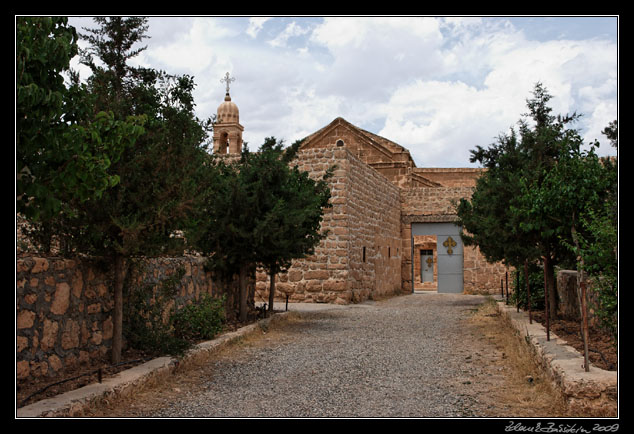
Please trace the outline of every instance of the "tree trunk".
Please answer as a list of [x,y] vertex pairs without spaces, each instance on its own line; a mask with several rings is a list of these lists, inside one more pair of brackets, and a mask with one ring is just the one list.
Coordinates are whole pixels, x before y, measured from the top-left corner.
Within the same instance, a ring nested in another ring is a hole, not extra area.
[[577,292],[582,321],[581,322],[581,328],[584,346],[584,368],[586,372],[589,372],[588,346],[588,329],[587,306],[586,283],[584,269],[584,260],[580,253],[581,252],[573,216],[573,224],[571,230],[572,237],[579,254],[578,258],[577,273]]
[[525,260],[524,268],[525,280],[525,284],[527,296],[527,303],[529,315],[529,323],[532,324],[532,314],[531,305],[530,288],[529,284],[528,265],[528,260]]
[[544,271],[546,280],[546,284],[548,292],[548,299],[549,317],[553,320],[557,319],[557,295],[555,285],[554,270],[554,266],[551,258],[545,255],[544,260]]
[[544,311],[545,313],[546,331],[547,341],[550,341],[550,321],[549,294],[549,290],[547,282],[547,273],[546,258],[544,258],[543,274],[544,278],[544,287],[545,307]]
[[122,341],[123,313],[123,287],[127,272],[127,265],[124,257],[116,253],[114,261],[115,268],[114,277],[114,305],[112,317],[113,323],[112,352],[111,357],[111,361],[114,365],[121,361]]
[[247,266],[241,266],[239,273],[239,318],[241,322],[246,322],[247,318],[247,287],[246,283],[247,271]]
[[275,293],[275,283],[276,273],[272,272],[270,274],[270,281],[269,300],[269,304],[268,308],[269,312],[273,312],[274,299]]

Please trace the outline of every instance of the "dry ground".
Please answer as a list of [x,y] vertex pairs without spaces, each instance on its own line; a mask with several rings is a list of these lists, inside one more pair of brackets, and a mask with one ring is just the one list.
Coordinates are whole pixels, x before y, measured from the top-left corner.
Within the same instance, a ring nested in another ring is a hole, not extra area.
[[[513,329],[498,313],[494,302],[487,302],[478,308],[465,310],[464,327],[467,345],[472,346],[466,350],[466,362],[482,365],[483,374],[475,378],[456,378],[457,383],[468,385],[469,393],[479,397],[478,417],[567,417],[564,400],[532,361],[525,343],[519,339]],[[202,390],[204,380],[213,374],[213,363],[203,362],[180,369],[166,381],[149,385],[129,396],[105,403],[85,416],[98,417],[137,417],[149,414],[172,400],[177,400],[185,394],[190,395]],[[272,348],[289,339],[294,329],[300,328],[303,322],[301,314],[292,313],[265,332],[257,331],[211,357],[234,359],[245,356],[244,348]]]
[[498,313],[495,302],[491,301],[482,305],[467,321],[471,325],[470,332],[474,339],[486,340],[494,350],[487,358],[493,369],[498,369],[504,373],[499,379],[498,387],[490,387],[482,392],[486,399],[495,404],[488,416],[495,417],[567,417],[566,406],[563,397],[533,360],[530,354],[530,349],[525,341],[518,336],[511,324]]

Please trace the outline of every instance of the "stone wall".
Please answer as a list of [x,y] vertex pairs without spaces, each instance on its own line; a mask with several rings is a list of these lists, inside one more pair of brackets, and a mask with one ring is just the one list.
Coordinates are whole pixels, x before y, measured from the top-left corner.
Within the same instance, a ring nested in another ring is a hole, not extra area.
[[[581,312],[579,295],[578,291],[577,270],[560,270],[557,274],[556,288],[558,299],[558,306],[559,312],[564,318],[577,321],[581,320]],[[597,303],[596,296],[596,292],[592,290],[592,281],[588,281],[586,294],[587,296],[587,307],[588,321],[590,326],[595,326],[599,324],[595,314],[595,307]]]
[[[281,301],[289,293],[289,301],[337,303],[344,304],[388,296],[400,291],[400,218],[398,189],[384,177],[362,162],[344,147],[338,147],[334,144],[302,150],[298,156],[299,169],[310,172],[312,177],[320,178],[330,166],[337,165],[330,182],[332,208],[325,210],[322,230],[328,231],[328,237],[321,242],[312,256],[294,262],[288,272],[278,276],[276,288]],[[256,299],[268,301],[269,278],[263,273],[257,273]]]
[[432,181],[436,182],[445,187],[475,187],[476,181],[479,176],[481,176],[483,169],[475,168],[413,168],[414,173]]
[[[66,367],[72,367],[106,356],[111,346],[113,327],[111,314],[114,303],[110,287],[114,275],[104,263],[94,259],[66,259],[54,257],[23,257],[17,259],[16,270],[16,350],[17,378],[53,375]],[[211,275],[203,269],[203,259],[194,257],[173,258],[138,259],[130,274],[130,288],[148,284],[158,289],[160,282],[182,268],[185,274],[180,281],[174,303],[178,305],[190,303],[204,293],[218,295],[219,287],[213,283]]]
[[484,256],[480,252],[478,246],[464,246],[464,294],[499,294],[501,281],[504,283],[504,288],[506,288],[506,272],[508,272],[509,286],[509,292],[512,292],[511,287],[515,283],[511,281],[512,277],[511,274],[512,269],[509,269],[500,262],[492,263],[487,262]]
[[526,343],[536,363],[550,379],[554,386],[560,390],[567,404],[569,414],[574,417],[613,418],[618,416],[618,371],[607,371],[591,365],[589,373],[583,369],[584,361],[583,355],[560,339],[553,339],[547,340],[545,328],[538,321],[530,321],[525,311],[516,311],[516,307],[507,305],[503,302],[498,302],[497,306],[504,320],[508,321],[510,326],[516,329],[521,343]]
[[382,175],[356,158],[350,156],[347,183],[347,207],[349,234],[349,278],[352,300],[356,302],[371,298],[376,299],[399,293],[401,289],[400,263],[402,258],[400,234],[400,196],[398,188]]

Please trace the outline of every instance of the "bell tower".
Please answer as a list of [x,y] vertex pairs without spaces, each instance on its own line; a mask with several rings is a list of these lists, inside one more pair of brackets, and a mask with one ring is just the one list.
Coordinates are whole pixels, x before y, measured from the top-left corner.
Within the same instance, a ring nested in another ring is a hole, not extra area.
[[224,100],[217,109],[217,117],[214,125],[213,140],[213,152],[217,154],[240,154],[242,150],[242,133],[244,129],[239,122],[239,111],[237,105],[231,101],[229,90],[229,84],[236,80],[227,73],[224,78],[219,81],[226,83],[226,94]]

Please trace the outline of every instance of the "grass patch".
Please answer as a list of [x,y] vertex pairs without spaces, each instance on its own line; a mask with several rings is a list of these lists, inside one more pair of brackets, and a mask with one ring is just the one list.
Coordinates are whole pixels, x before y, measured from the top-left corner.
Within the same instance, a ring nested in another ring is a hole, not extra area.
[[496,356],[494,360],[495,365],[504,370],[506,384],[492,392],[496,401],[504,404],[509,414],[503,416],[522,417],[566,417],[566,404],[564,398],[540,367],[536,363],[532,355],[532,350],[512,325],[497,309],[497,302],[491,298],[477,309],[469,319],[470,324],[476,329],[478,334],[489,341],[495,348]]

